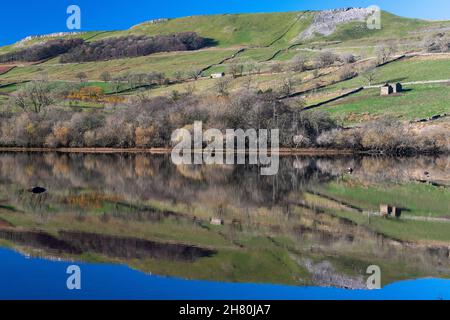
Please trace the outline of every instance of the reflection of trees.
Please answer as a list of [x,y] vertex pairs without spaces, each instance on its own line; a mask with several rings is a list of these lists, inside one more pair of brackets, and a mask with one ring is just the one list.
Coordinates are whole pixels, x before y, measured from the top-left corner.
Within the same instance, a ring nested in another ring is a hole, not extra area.
[[[346,168],[350,167],[354,168],[353,176],[355,176],[366,183],[390,183],[405,182],[426,179],[432,181],[442,181],[448,183],[450,180],[450,156],[430,157],[405,157],[401,158],[374,156],[368,157],[359,157],[347,159],[343,158],[335,159],[321,159],[316,162],[321,171],[328,172],[332,175],[337,175],[346,171]],[[429,172],[429,177],[425,177],[425,172]]]
[[[48,187],[51,196],[57,195],[68,197],[82,190],[87,190],[132,201],[159,200],[187,203],[204,202],[216,203],[220,207],[229,203],[243,207],[279,205],[284,203],[288,196],[294,192],[311,189],[315,185],[326,182],[345,173],[348,167],[354,168],[354,175],[366,181],[400,181],[417,178],[420,173],[426,170],[437,176],[446,177],[449,165],[449,158],[403,158],[399,159],[375,157],[281,157],[279,173],[275,176],[261,176],[258,166],[245,165],[239,166],[175,166],[171,163],[169,155],[159,155],[129,154],[123,155],[101,154],[11,154],[0,154],[0,188],[8,193],[8,197],[21,201],[18,196],[21,190],[37,185]],[[5,190],[6,185],[13,185],[18,190],[15,194],[11,194],[12,188]]]
[[4,154],[0,157],[1,175],[2,179],[23,189],[33,185],[42,185],[48,187],[50,193],[64,193],[68,196],[73,192],[87,189],[99,192],[117,195],[126,199],[143,200],[154,199],[188,203],[202,199],[220,199],[224,202],[241,203],[248,205],[262,205],[279,203],[289,192],[303,188],[305,185],[329,178],[327,173],[318,172],[313,159],[303,159],[305,165],[299,170],[293,166],[294,158],[281,158],[279,175],[273,176],[260,176],[260,169],[256,166],[194,166],[177,167],[172,164],[168,155],[136,155],[50,154]]

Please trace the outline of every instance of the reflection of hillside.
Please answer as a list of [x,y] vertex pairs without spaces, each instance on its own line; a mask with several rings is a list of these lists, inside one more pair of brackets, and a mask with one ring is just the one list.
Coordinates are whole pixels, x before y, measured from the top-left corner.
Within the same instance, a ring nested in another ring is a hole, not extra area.
[[[0,154],[0,188],[2,205],[11,209],[0,209],[1,218],[6,220],[0,224],[0,238],[15,246],[34,249],[49,255],[99,257],[130,264],[142,270],[159,274],[184,276],[198,279],[269,282],[300,284],[311,283],[314,266],[331,266],[323,269],[355,277],[365,276],[365,267],[376,263],[384,268],[386,282],[418,276],[448,276],[448,247],[437,245],[429,246],[395,240],[372,230],[363,223],[359,225],[314,207],[314,192],[335,182],[346,189],[347,182],[359,185],[416,180],[417,172],[428,171],[429,175],[444,180],[448,170],[448,158],[418,158],[398,159],[374,157],[286,157],[281,159],[279,175],[275,176],[261,176],[259,168],[252,166],[173,166],[168,156],[132,155],[48,154]],[[23,190],[34,185],[46,186],[49,191],[46,198],[35,197]],[[212,217],[222,220],[224,225],[211,225]],[[346,172],[349,167],[355,169],[351,175]],[[330,275],[330,279],[343,279],[339,276]],[[195,261],[186,268],[184,263]],[[347,174],[350,179],[340,179]],[[322,205],[325,199],[319,199]]]
[[[37,216],[33,215],[34,222],[29,222],[33,229],[12,226],[0,227],[0,239],[5,240],[27,252],[37,250],[41,256],[76,257],[82,255],[130,264],[143,271],[160,274],[212,280],[268,282],[272,273],[280,273],[286,278],[283,283],[319,285],[323,284],[311,268],[311,261],[331,266],[324,277],[337,280],[326,285],[341,285],[342,279],[354,279],[366,276],[365,269],[368,265],[377,264],[383,268],[385,282],[420,276],[449,276],[448,247],[424,246],[395,240],[344,219],[297,206],[292,206],[281,221],[264,224],[227,224],[217,229],[187,223],[169,216],[161,216],[159,220],[129,220],[128,215],[112,215],[107,219],[90,214],[81,221],[74,215],[64,215],[63,220],[52,215],[44,226]],[[183,230],[183,241],[152,240],[154,235],[143,234],[139,230],[154,229],[159,237],[170,239],[176,237],[167,229],[168,225],[181,226]],[[184,244],[197,237],[201,231],[208,234],[201,244],[191,245]],[[210,240],[219,235],[224,243],[213,245]],[[19,220],[22,212],[7,215]],[[56,226],[59,231],[53,232],[44,231],[47,225],[51,231]],[[254,274],[254,268],[259,270],[259,274]],[[35,231],[37,226],[43,231]],[[111,234],[113,226],[115,231]]]
[[0,229],[0,239],[8,240],[20,245],[39,249],[43,249],[53,254],[72,254],[97,253],[112,258],[135,259],[151,258],[156,259],[183,261],[193,261],[199,258],[214,255],[214,250],[205,249],[198,247],[180,244],[160,243],[137,238],[113,236],[79,232],[60,231],[57,237],[44,232],[32,231],[20,231],[9,229]]

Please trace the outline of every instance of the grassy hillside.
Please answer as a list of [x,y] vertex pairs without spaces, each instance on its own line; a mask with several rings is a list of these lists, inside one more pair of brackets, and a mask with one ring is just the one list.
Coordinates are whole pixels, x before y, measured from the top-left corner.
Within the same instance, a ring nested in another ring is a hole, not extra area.
[[287,12],[285,13],[247,14],[196,16],[174,19],[168,21],[159,23],[144,23],[127,30],[118,32],[102,34],[90,40],[96,40],[106,37],[134,34],[156,35],[192,31],[196,32],[201,36],[215,40],[220,47],[235,46],[269,46],[275,39],[282,38],[287,31],[292,29],[291,34],[287,34],[284,41],[289,41],[289,37],[292,33],[299,32],[305,20],[299,21],[300,17],[309,15],[301,12]]
[[18,68],[2,76],[1,79],[8,81],[27,80],[35,79],[44,72],[48,75],[50,80],[76,80],[76,74],[80,72],[84,72],[88,75],[89,79],[99,80],[101,72],[108,71],[113,74],[122,74],[128,72],[143,72],[158,71],[166,73],[167,76],[172,76],[175,71],[182,71],[186,72],[201,69],[211,64],[217,63],[234,52],[234,50],[224,50],[206,50],[194,52],[179,52],[155,54],[143,57],[122,59],[118,59],[107,61],[81,63],[59,64],[57,58],[38,65],[31,65]]
[[422,28],[434,26],[437,23],[418,19],[403,18],[383,11],[381,17],[381,29],[368,30],[365,22],[353,22],[339,26],[334,34],[328,37],[327,40],[344,41],[355,41],[362,38],[366,38],[366,40],[377,39],[391,39],[395,37],[402,38],[410,36],[412,31],[416,31]]
[[[307,105],[318,103],[337,96],[351,89],[367,85],[368,81],[363,76],[364,69],[375,62],[379,47],[395,41],[396,55],[423,51],[423,43],[425,38],[449,27],[449,21],[428,21],[400,17],[383,11],[381,18],[382,30],[369,30],[364,22],[350,22],[338,24],[335,31],[328,36],[318,35],[306,39],[301,35],[316,23],[315,16],[321,12],[294,12],[250,14],[228,14],[179,18],[160,22],[145,22],[127,30],[90,32],[62,37],[81,37],[86,41],[95,41],[111,37],[134,35],[163,35],[181,32],[196,32],[201,36],[212,40],[212,46],[196,51],[174,52],[163,52],[141,57],[82,63],[61,64],[58,57],[34,64],[21,62],[0,66],[4,70],[15,68],[0,75],[0,85],[46,78],[51,81],[79,83],[78,74],[83,72],[86,76],[85,84],[102,87],[107,94],[112,92],[110,84],[100,82],[102,73],[109,72],[112,78],[136,74],[163,73],[167,79],[164,85],[148,86],[139,90],[122,90],[126,98],[143,93],[150,97],[161,96],[170,96],[175,92],[186,92],[195,87],[195,92],[200,95],[215,95],[216,79],[207,79],[210,74],[216,72],[226,72],[229,90],[232,94],[246,87],[256,91],[281,90],[286,81],[291,81],[291,92],[307,92],[296,97],[305,100]],[[402,120],[411,120],[436,114],[449,113],[447,85],[416,85],[401,96],[382,99],[374,88],[318,108],[347,123],[361,123],[388,114]],[[377,68],[372,84],[450,79],[450,55],[432,55],[409,57]],[[346,66],[339,58],[332,66],[315,67],[316,61],[326,51],[332,52],[338,57],[348,54],[354,55],[357,61]],[[49,37],[41,37],[15,45],[0,48],[0,54],[49,40]],[[12,85],[0,89],[4,101],[20,87]],[[298,55],[304,58],[309,70],[301,71],[294,68]],[[244,73],[237,77],[227,76],[235,65],[242,65]],[[346,67],[357,73],[350,80],[342,81],[341,75]],[[201,70],[203,78],[193,82],[192,75]]]

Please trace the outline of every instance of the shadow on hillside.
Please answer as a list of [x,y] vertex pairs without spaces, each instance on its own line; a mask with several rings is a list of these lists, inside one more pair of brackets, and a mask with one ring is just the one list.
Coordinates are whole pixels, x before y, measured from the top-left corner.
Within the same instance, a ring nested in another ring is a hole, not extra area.
[[407,80],[407,78],[405,77],[400,77],[402,78],[398,78],[390,79],[384,82],[388,83],[392,83],[401,82],[405,80]]
[[214,47],[218,45],[220,43],[216,40],[211,38],[205,38],[205,47]]

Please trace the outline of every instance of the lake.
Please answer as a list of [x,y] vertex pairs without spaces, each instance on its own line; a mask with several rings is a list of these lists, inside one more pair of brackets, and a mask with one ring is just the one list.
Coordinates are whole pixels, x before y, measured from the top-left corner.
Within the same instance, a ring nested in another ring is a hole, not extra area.
[[[258,165],[173,165],[169,155],[125,154],[0,153],[0,298],[127,299],[251,299],[449,299],[450,290],[450,207],[450,156],[395,158],[375,156],[297,156],[281,157],[278,175],[261,177]],[[67,290],[68,265],[78,265],[81,271],[81,290]],[[367,290],[367,284],[374,266],[380,270],[381,290]],[[385,218],[379,215],[381,204],[398,208],[402,216]],[[33,195],[28,189],[36,186],[44,187],[47,192]]]

